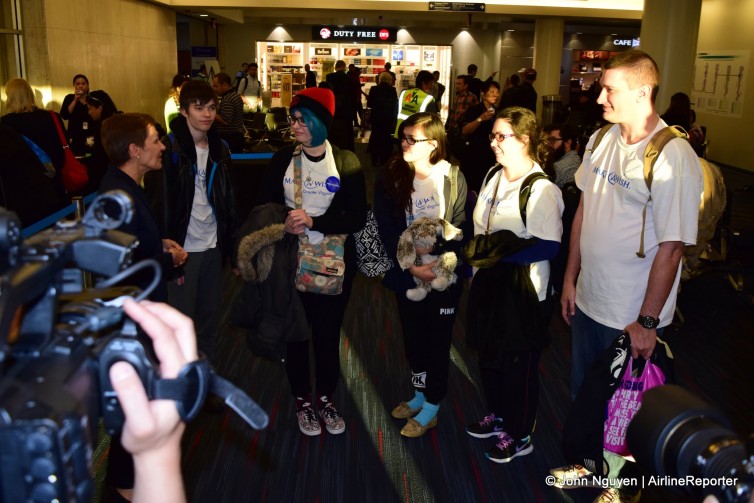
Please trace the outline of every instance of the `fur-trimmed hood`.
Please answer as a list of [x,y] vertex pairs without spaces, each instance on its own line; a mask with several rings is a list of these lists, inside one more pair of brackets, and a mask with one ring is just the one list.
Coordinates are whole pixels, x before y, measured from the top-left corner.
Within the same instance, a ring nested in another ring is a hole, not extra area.
[[[285,224],[272,224],[245,236],[241,239],[238,248],[238,254],[237,265],[243,281],[262,282],[266,280],[269,274],[274,259],[275,251],[274,244],[282,239],[285,234]],[[258,255],[255,266],[253,259]]]
[[284,222],[289,209],[283,205],[275,203],[268,203],[254,207],[238,233],[236,263],[242,278],[246,281],[261,283],[267,279],[274,264],[276,244],[286,237]]

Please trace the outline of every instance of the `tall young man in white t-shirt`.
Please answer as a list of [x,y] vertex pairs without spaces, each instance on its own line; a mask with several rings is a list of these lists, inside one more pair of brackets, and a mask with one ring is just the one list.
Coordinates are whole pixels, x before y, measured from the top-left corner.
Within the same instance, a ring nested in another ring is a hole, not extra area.
[[[615,124],[605,135],[597,148],[593,149],[596,133],[590,140],[582,163],[574,178],[582,194],[572,225],[569,253],[561,297],[562,313],[572,332],[572,361],[571,394],[575,397],[583,383],[587,370],[618,335],[624,332],[629,333],[632,357],[649,359],[656,345],[658,333],[672,321],[680,275],[680,266],[685,246],[696,243],[702,174],[698,159],[687,141],[673,140],[664,147],[653,169],[651,195],[643,176],[643,154],[652,136],[666,125],[656,113],[654,104],[659,84],[659,71],[655,62],[647,53],[629,49],[606,62],[598,103],[603,109],[603,118]],[[595,501],[638,501],[641,493],[638,487],[616,485],[605,489]],[[628,478],[636,475],[636,468],[619,456],[602,455],[610,467],[607,477]],[[580,464],[556,469],[566,479],[585,475]],[[596,460],[584,460],[591,470],[602,471]],[[642,226],[642,213],[646,207],[646,224]]]
[[171,133],[163,141],[166,145],[163,162],[162,192],[155,206],[160,210],[166,236],[181,244],[188,253],[189,257],[184,267],[185,274],[181,280],[168,285],[169,303],[193,319],[196,329],[198,348],[213,360],[222,303],[222,264],[231,254],[235,221],[235,199],[229,171],[230,152],[213,125],[217,111],[217,98],[210,84],[202,81],[189,81],[182,87],[179,99],[181,114],[171,122]]
[[[591,151],[595,136],[590,139],[583,161],[575,176],[576,183],[583,193],[573,223],[568,261],[561,300],[563,317],[571,326],[573,351],[571,392],[575,397],[588,367],[616,336],[625,331],[630,335],[633,356],[649,358],[654,350],[657,332],[672,322],[680,273],[680,264],[685,246],[696,242],[702,176],[699,161],[687,141],[675,140],[666,145],[654,166],[651,196],[643,175],[643,155],[650,138],[665,125],[656,112],[654,102],[659,84],[659,71],[653,59],[643,51],[631,50],[619,54],[607,62],[601,82],[603,87],[597,103],[603,107],[603,118],[616,124],[605,136],[596,150]],[[647,207],[644,234],[644,258],[638,255],[642,233],[642,210]]]

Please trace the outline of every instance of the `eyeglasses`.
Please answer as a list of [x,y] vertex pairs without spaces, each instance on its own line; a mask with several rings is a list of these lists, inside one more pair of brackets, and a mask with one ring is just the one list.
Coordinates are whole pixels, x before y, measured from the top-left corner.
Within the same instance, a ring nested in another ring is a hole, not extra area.
[[307,127],[307,125],[303,117],[299,117],[289,116],[289,123],[292,127],[296,124],[297,124],[302,127]]
[[564,139],[560,137],[551,137],[553,136],[547,138],[547,140],[548,142],[553,143],[558,141],[562,141]]
[[401,136],[400,138],[400,142],[404,142],[404,141],[410,146],[412,146],[416,144],[416,143],[430,141],[430,139],[418,139]]
[[512,133],[509,134],[505,133],[494,133],[494,132],[489,134],[489,137],[490,141],[495,140],[498,142],[501,142],[508,138],[515,137],[516,135]]

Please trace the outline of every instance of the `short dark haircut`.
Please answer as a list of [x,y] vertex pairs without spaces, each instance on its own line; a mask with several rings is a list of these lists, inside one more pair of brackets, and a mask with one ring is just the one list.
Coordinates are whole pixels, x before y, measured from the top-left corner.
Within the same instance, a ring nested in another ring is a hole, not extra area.
[[384,66],[384,67],[386,70],[390,70],[392,66],[390,62],[386,62]]
[[519,85],[520,81],[520,76],[516,73],[515,73],[510,76],[509,81],[511,85]]
[[498,89],[499,92],[500,88],[500,84],[497,81],[489,80],[491,81],[487,81],[483,82],[481,89],[481,92],[486,93],[489,89],[490,87],[494,87]]
[[251,62],[253,63],[249,63],[248,66],[250,68],[258,68],[258,64],[255,62]]
[[129,147],[133,144],[143,147],[148,135],[148,128],[155,125],[155,121],[151,116],[141,113],[125,113],[115,115],[105,120],[101,128],[101,140],[104,148],[113,166],[120,167],[130,160]]
[[467,66],[467,71],[470,75],[471,74],[475,72],[478,71],[478,66],[475,64],[471,64]]
[[458,75],[456,79],[460,79],[464,81],[465,85],[470,85],[472,78],[470,75],[464,75],[466,74],[462,75]]
[[434,78],[430,72],[426,70],[421,70],[416,77],[416,87],[421,89],[425,83],[432,82],[434,81]]
[[192,80],[182,85],[179,97],[180,109],[183,110],[188,111],[191,104],[204,105],[212,101],[217,102],[216,94],[212,87],[206,82],[202,80]]
[[229,86],[233,84],[230,77],[227,73],[223,72],[221,72],[214,75],[214,78],[217,79],[219,84],[225,84]]

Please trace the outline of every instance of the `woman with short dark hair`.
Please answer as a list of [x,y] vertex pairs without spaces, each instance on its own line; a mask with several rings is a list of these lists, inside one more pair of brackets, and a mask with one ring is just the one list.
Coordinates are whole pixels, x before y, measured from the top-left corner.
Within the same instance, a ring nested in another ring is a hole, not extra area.
[[78,156],[82,156],[91,152],[91,146],[87,145],[87,138],[92,135],[89,134],[90,118],[86,104],[86,97],[89,93],[90,88],[88,78],[82,74],[76,74],[73,79],[74,93],[66,95],[61,106],[60,115],[68,121],[68,140],[72,151]]

